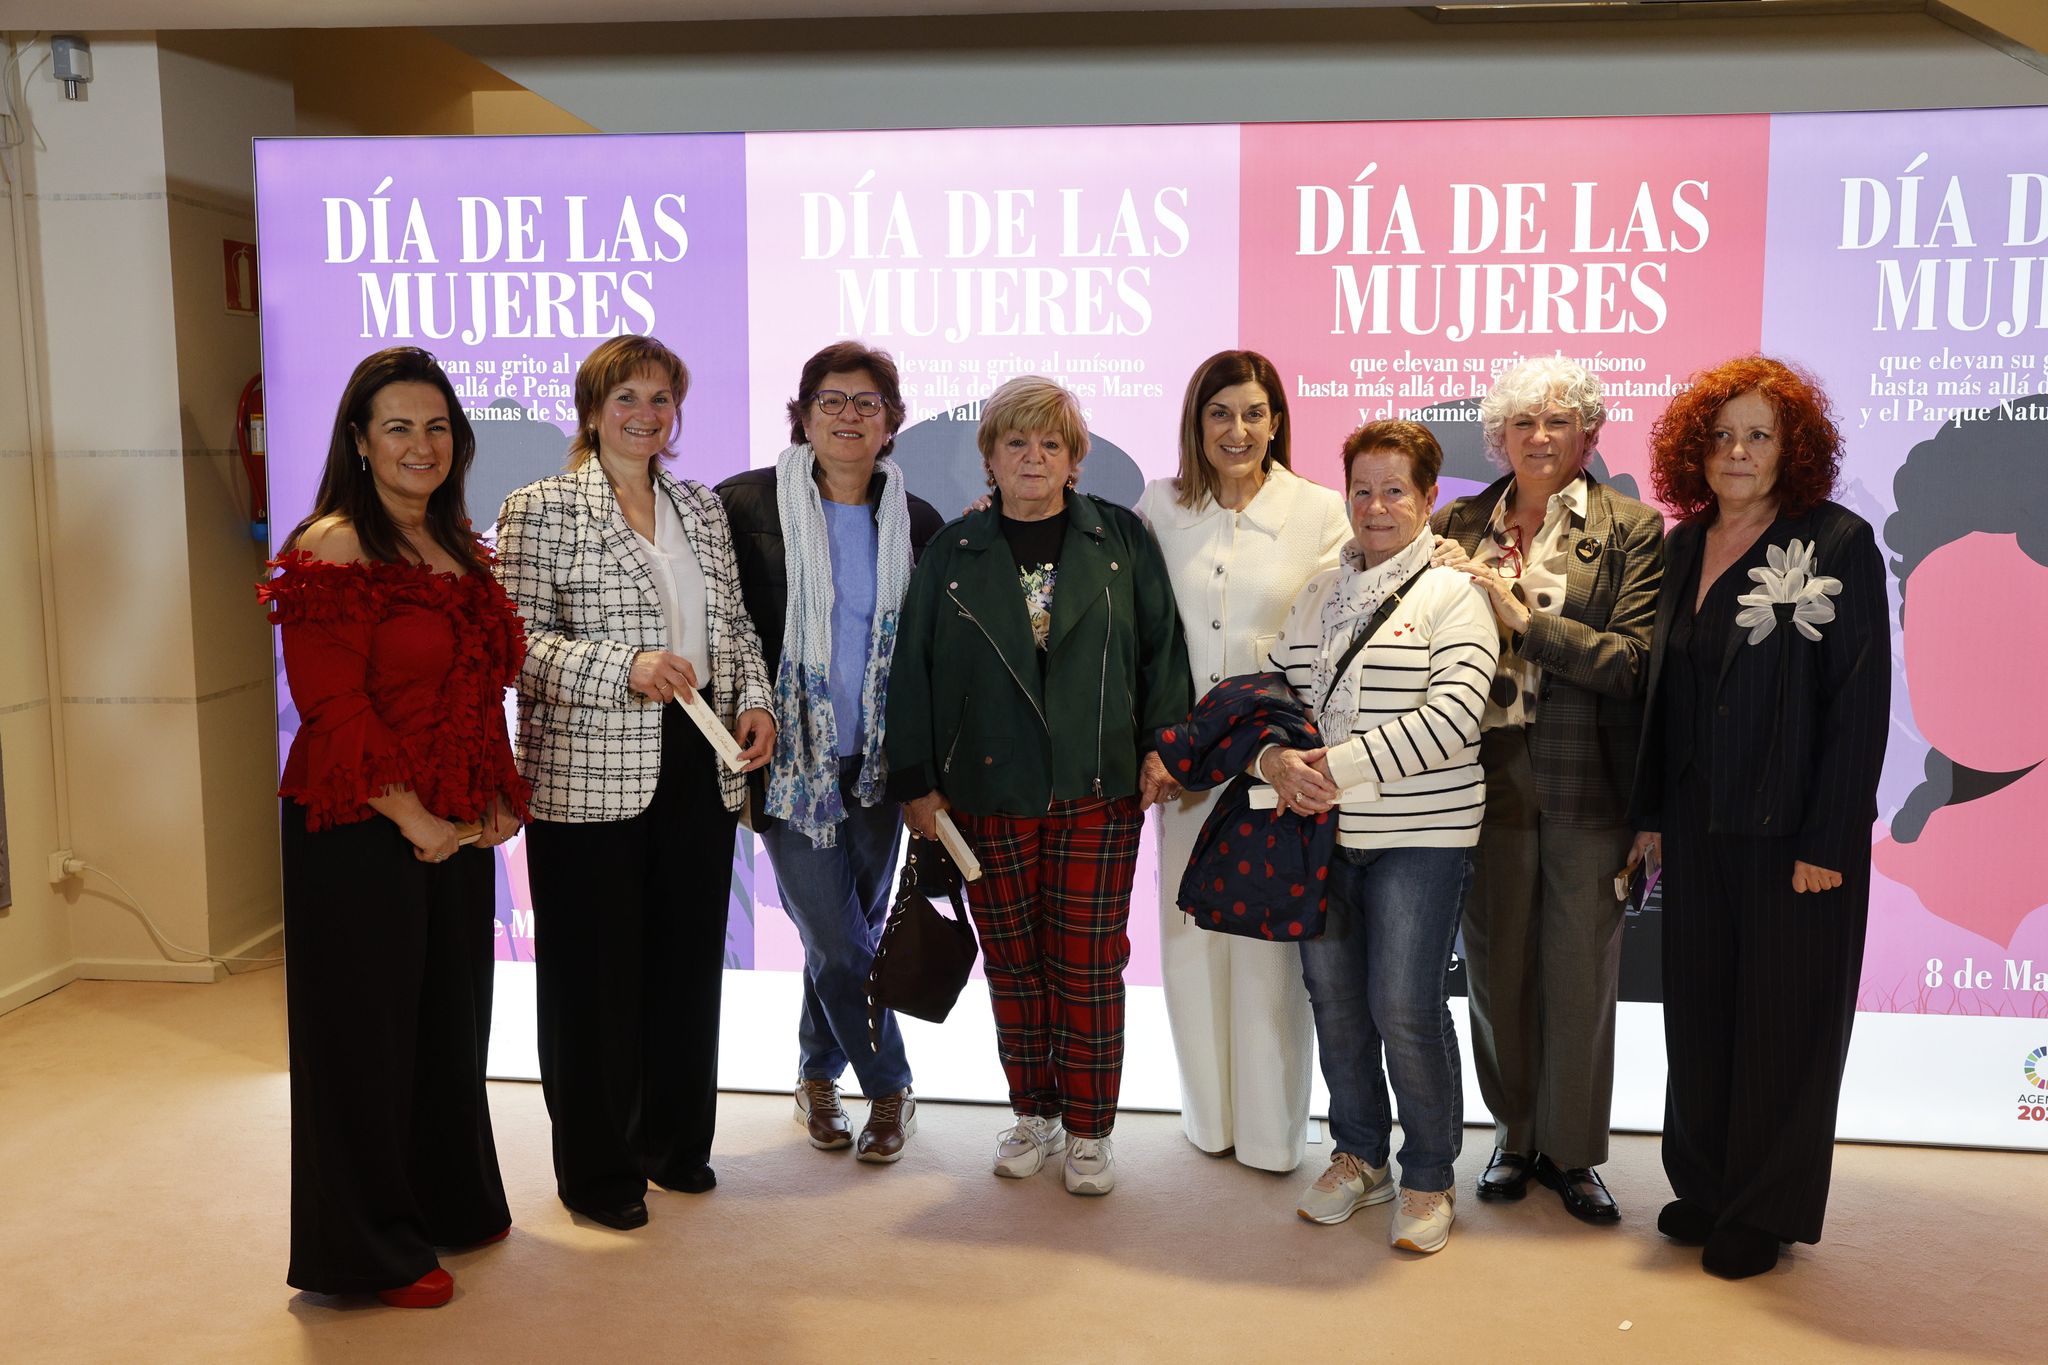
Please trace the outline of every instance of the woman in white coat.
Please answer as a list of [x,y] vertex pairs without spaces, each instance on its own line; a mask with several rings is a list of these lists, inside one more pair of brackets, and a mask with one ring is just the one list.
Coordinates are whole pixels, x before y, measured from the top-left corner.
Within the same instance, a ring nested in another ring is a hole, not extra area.
[[[1264,670],[1267,651],[1306,580],[1334,563],[1350,532],[1342,495],[1291,473],[1285,384],[1268,359],[1252,351],[1224,351],[1203,362],[1189,382],[1181,415],[1179,475],[1149,483],[1137,507],[1162,546],[1182,622],[1198,698],[1225,677]],[[1176,906],[1178,886],[1217,790],[1182,795],[1161,807],[1159,893],[1163,979],[1182,1086],[1183,1132],[1197,1148],[1256,1168],[1286,1173],[1302,1160],[1310,1099],[1313,1024],[1298,947],[1197,929]]]

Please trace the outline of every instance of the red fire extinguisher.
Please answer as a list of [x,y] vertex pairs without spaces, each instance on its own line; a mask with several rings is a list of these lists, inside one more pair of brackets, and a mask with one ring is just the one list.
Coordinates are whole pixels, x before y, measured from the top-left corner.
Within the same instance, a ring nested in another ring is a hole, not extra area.
[[268,545],[266,456],[267,443],[262,391],[262,378],[259,372],[246,383],[239,400],[236,428],[239,451],[250,488],[250,533],[257,542]]

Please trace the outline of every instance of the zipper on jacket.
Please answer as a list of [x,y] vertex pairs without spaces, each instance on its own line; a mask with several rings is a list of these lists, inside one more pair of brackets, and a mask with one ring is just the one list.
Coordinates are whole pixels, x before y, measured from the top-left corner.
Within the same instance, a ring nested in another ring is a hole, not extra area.
[[1040,720],[1050,740],[1050,728],[1043,711],[1022,681],[987,629],[949,588],[948,595],[963,616],[975,625],[989,643]]
[[971,713],[971,694],[969,694],[964,705],[961,719],[942,765],[942,773],[950,773],[953,760],[960,738],[964,732],[967,715]]
[[1098,731],[1096,753],[1096,771],[1093,783],[1093,793],[1098,799],[1104,794],[1101,776],[1104,727],[1104,713],[1106,705],[1106,680],[1107,664],[1113,632],[1113,596],[1109,587],[1105,585],[1104,592],[1108,615],[1102,659],[1098,698]]

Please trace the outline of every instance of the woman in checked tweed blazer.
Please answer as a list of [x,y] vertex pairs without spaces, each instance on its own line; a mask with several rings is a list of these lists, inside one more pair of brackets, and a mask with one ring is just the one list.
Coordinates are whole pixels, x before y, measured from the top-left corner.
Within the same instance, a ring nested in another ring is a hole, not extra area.
[[558,1193],[565,1205],[603,1225],[624,1230],[646,1223],[646,1182],[697,1194],[716,1184],[708,1160],[715,1119],[719,1011],[733,842],[745,778],[725,768],[676,701],[695,687],[744,747],[750,768],[765,762],[773,746],[770,691],[756,633],[743,607],[728,521],[714,493],[663,471],[689,377],[680,360],[654,339],[622,335],[593,350],[576,377],[577,424],[568,471],[513,492],[499,516],[498,574],[526,620],[529,650],[520,674],[519,766],[534,788],[526,850],[535,917],[540,1067],[553,1127]]

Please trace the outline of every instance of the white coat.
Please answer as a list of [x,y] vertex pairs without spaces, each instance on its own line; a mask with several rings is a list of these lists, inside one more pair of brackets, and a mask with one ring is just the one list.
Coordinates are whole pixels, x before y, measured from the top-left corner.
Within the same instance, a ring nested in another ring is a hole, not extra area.
[[[1195,929],[1175,905],[1179,883],[1215,793],[1190,794],[1162,809],[1159,834],[1161,955],[1164,987],[1182,1084],[1184,1133],[1195,1146],[1214,1154],[1233,1148],[1238,1161],[1265,1170],[1292,1171],[1303,1157],[1311,1086],[1313,1023],[1297,948]],[[1342,495],[1275,466],[1247,507],[1237,513],[1210,502],[1193,509],[1178,505],[1174,479],[1152,480],[1137,505],[1161,545],[1185,634],[1197,698],[1223,678],[1261,670],[1290,608],[1308,579],[1332,565],[1351,534]]]

